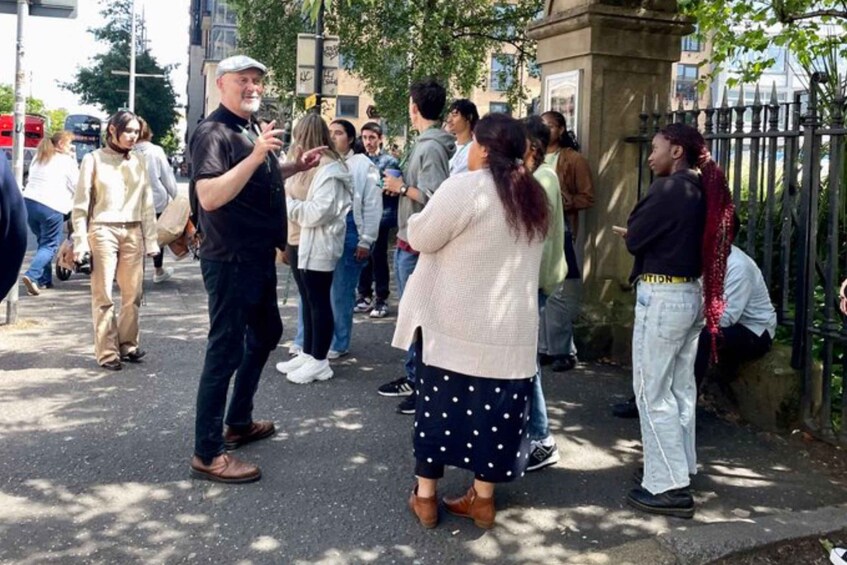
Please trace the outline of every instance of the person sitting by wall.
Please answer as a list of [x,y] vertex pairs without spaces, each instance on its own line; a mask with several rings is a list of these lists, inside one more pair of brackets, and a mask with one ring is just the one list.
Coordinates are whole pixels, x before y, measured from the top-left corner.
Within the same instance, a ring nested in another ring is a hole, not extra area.
[[[717,338],[720,382],[729,382],[736,377],[739,364],[761,358],[770,350],[776,327],[776,314],[762,273],[755,261],[739,248],[733,245],[727,261],[727,271],[724,285],[725,309],[720,321],[720,333]],[[712,351],[712,341],[705,327],[700,335],[695,363],[695,379],[699,391],[705,379]],[[638,411],[634,397],[613,407],[614,416],[627,418],[638,418]],[[735,215],[733,229],[736,236],[740,227],[740,219]]]

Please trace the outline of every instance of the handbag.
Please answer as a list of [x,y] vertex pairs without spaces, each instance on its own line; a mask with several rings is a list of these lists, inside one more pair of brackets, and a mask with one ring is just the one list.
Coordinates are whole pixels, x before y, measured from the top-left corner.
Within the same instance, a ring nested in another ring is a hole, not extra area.
[[170,244],[182,236],[185,231],[189,221],[190,207],[188,199],[184,197],[177,197],[170,202],[157,220],[157,240],[160,248]]

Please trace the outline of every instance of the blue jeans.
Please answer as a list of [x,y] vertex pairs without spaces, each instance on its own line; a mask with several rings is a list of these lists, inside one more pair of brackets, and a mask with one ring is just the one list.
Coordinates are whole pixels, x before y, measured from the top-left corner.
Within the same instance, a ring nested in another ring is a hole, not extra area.
[[[195,429],[195,454],[207,464],[215,457],[224,452],[223,423],[238,430],[249,427],[252,422],[253,398],[269,354],[276,346],[282,334],[282,326],[277,301],[276,288],[277,278],[273,255],[266,260],[243,262],[223,262],[201,259],[201,269],[208,299],[210,325],[204,363],[198,388]],[[234,372],[235,381],[225,420],[224,415],[228,389]]]
[[[395,259],[394,264],[399,296],[401,298],[408,280],[417,265],[419,255],[397,248],[395,251]],[[404,365],[407,379],[411,382],[415,383],[415,350],[413,345],[407,350],[406,359]]]
[[24,274],[39,285],[43,286],[52,285],[52,269],[51,263],[61,243],[63,234],[62,230],[64,219],[63,214],[41,203],[25,198],[25,203],[28,216],[28,224],[37,239],[37,250],[28,269]]
[[639,282],[637,286],[637,297],[632,347],[633,363],[633,387],[639,412],[644,456],[644,478],[641,486],[654,495],[670,490],[686,487],[690,484],[689,474],[696,474],[695,421],[696,389],[694,367],[699,335],[704,325],[702,309],[702,290],[699,282],[676,284],[651,284]]
[[349,351],[353,321],[353,310],[356,298],[356,291],[362,269],[367,264],[367,260],[358,260],[355,255],[358,245],[359,236],[351,212],[348,214],[347,229],[343,254],[336,266],[331,291],[331,295],[334,324],[334,331],[332,343],[330,349],[339,352]]
[[[544,439],[550,435],[549,430],[549,423],[545,399],[541,383],[541,373],[540,362],[537,361],[537,370],[534,381],[532,398],[529,410],[528,432],[530,439],[539,441]],[[539,291],[538,303],[539,311],[539,315],[543,317],[543,315],[547,300],[547,296]]]

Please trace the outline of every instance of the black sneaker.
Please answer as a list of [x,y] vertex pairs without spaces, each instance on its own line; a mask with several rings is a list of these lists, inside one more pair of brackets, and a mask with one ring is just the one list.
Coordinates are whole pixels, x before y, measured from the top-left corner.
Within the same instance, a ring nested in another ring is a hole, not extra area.
[[571,370],[576,366],[577,362],[577,358],[571,354],[566,356],[554,356],[553,360],[550,366],[553,372],[565,372]]
[[366,313],[370,311],[372,307],[372,299],[369,297],[359,297],[353,309],[354,313]]
[[639,413],[635,398],[633,397],[624,402],[614,404],[612,407],[612,415],[618,418],[631,419],[639,417]]
[[378,392],[379,395],[389,397],[399,397],[412,395],[414,391],[414,384],[411,382],[404,376],[394,381],[385,384],[379,387]]
[[541,469],[548,466],[553,465],[560,460],[560,455],[557,447],[555,443],[551,446],[547,447],[539,443],[533,443],[533,445],[529,460],[529,464],[526,470],[529,472]]
[[388,306],[385,300],[377,300],[374,306],[369,315],[372,318],[383,318],[388,316],[389,312]]
[[396,411],[400,414],[411,415],[415,415],[415,409],[417,397],[416,393],[411,395],[405,398],[398,406]]

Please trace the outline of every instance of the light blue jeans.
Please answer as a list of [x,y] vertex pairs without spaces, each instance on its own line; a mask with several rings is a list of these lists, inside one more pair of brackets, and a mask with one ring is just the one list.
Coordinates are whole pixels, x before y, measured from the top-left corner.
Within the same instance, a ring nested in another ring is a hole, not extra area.
[[[531,440],[541,441],[549,436],[549,423],[545,399],[541,383],[541,370],[540,363],[537,359],[537,370],[533,387],[533,392],[529,412],[530,413],[527,429]],[[542,318],[546,307],[547,300],[547,296],[543,293],[539,291],[538,303],[539,309],[539,314]]]
[[672,284],[652,284],[638,282],[632,347],[633,387],[639,412],[644,456],[644,476],[642,487],[654,495],[670,490],[686,487],[690,484],[689,475],[696,474],[695,424],[696,387],[694,373],[694,363],[700,331],[704,327],[702,290],[699,282]]
[[[394,267],[398,290],[398,299],[401,298],[407,282],[414,270],[418,261],[419,255],[398,248],[395,250]],[[415,349],[413,343],[407,353],[404,365],[407,379],[411,382],[415,382]]]

